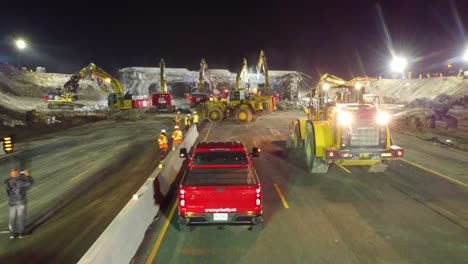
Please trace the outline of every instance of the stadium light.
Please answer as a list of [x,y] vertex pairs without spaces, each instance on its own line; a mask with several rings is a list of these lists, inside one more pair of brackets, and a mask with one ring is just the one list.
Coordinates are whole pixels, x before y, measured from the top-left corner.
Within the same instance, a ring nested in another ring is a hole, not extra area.
[[391,70],[394,72],[403,73],[407,66],[407,59],[403,57],[394,57],[392,61],[390,67],[391,65]]
[[16,47],[20,50],[22,50],[26,48],[26,43],[23,39],[19,39],[14,43],[16,43]]

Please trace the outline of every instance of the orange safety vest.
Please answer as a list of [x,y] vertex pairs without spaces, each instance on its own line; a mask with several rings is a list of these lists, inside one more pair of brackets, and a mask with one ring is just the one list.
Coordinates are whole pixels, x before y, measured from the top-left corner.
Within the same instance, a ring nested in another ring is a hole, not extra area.
[[182,131],[180,130],[174,130],[172,134],[173,142],[173,144],[180,144],[182,142],[183,136]]
[[166,137],[162,134],[161,134],[158,139],[159,148],[161,149],[168,148],[168,141]]

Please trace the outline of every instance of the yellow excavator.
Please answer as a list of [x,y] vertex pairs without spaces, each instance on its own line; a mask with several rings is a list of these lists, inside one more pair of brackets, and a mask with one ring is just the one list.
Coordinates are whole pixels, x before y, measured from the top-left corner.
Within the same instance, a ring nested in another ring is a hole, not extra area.
[[120,82],[115,78],[93,63],[90,63],[89,65],[78,72],[72,75],[70,79],[64,85],[63,89],[58,89],[56,97],[52,100],[48,100],[49,104],[48,107],[52,109],[69,109],[79,105],[74,102],[78,99],[76,93],[79,87],[79,81],[85,78],[90,77],[96,80],[102,91],[108,95],[108,108],[113,109],[126,110],[134,108],[132,98],[132,94],[127,93],[125,94]]
[[209,96],[208,95],[204,93],[205,87],[205,82],[204,78],[205,72],[206,71],[208,67],[206,63],[205,59],[202,58],[200,64],[199,76],[197,86],[196,92],[191,91],[189,98],[190,103],[191,107],[196,107],[199,103],[204,103],[209,100]]
[[[334,163],[340,166],[351,166],[356,165],[369,166],[369,172],[384,172],[388,162],[402,158],[404,153],[403,149],[393,144],[388,126],[390,115],[382,111],[374,104],[365,101],[363,81],[367,78],[355,79],[347,81],[333,75],[325,74],[320,79],[316,86],[311,91],[311,99],[309,109],[305,110],[309,117],[292,120],[289,126],[290,135],[288,139],[288,147],[304,153],[307,169],[312,173],[327,173],[330,164]],[[331,91],[335,91],[335,96],[330,96]]]
[[260,52],[259,59],[256,66],[257,76],[257,81],[262,72],[264,77],[263,80],[264,81],[262,85],[258,84],[258,91],[253,91],[253,98],[257,101],[262,102],[265,106],[263,110],[274,110],[275,107],[274,98],[272,95],[272,93],[269,81],[268,68],[265,53],[262,49]]
[[168,91],[167,85],[165,77],[165,64],[164,59],[160,59],[160,92],[157,93],[152,95],[152,103],[153,107],[159,110],[164,110],[170,113],[174,112],[175,110],[175,106],[172,101],[172,96]]

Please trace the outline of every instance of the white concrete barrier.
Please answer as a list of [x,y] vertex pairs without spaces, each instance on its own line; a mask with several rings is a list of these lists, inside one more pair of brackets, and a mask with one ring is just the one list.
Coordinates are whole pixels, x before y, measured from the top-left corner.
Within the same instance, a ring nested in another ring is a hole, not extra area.
[[165,196],[168,192],[171,186],[180,170],[183,163],[183,159],[179,158],[179,147],[185,147],[189,150],[196,141],[199,135],[195,125],[192,127],[185,136],[183,141],[175,151],[171,151],[162,162],[164,168],[157,168],[134,196],[126,205],[81,259],[78,263],[83,264],[88,263],[105,264],[110,263],[114,264],[119,263],[123,263],[128,264],[134,256],[142,241],[145,233],[148,227],[152,222],[159,210],[159,206],[155,200],[156,194],[154,188],[154,181],[156,178],[159,182],[159,191]]

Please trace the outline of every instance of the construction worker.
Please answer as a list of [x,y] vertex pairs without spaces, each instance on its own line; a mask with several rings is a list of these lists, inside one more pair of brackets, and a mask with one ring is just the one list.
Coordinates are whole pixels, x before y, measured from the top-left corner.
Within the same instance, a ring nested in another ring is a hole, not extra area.
[[191,125],[191,116],[189,113],[185,118],[185,127],[186,131],[188,131]]
[[161,157],[161,159],[164,159],[167,154],[168,145],[168,141],[166,135],[166,130],[164,129],[162,129],[158,139],[159,149]]
[[178,111],[176,117],[176,125],[180,127],[182,126],[181,123],[181,118],[180,111]]
[[196,125],[196,126],[198,130],[198,128],[199,117],[196,111],[194,111],[193,114],[193,124]]
[[183,137],[182,131],[180,130],[179,126],[176,125],[172,134],[172,150],[175,150],[175,147],[181,143],[182,143]]

